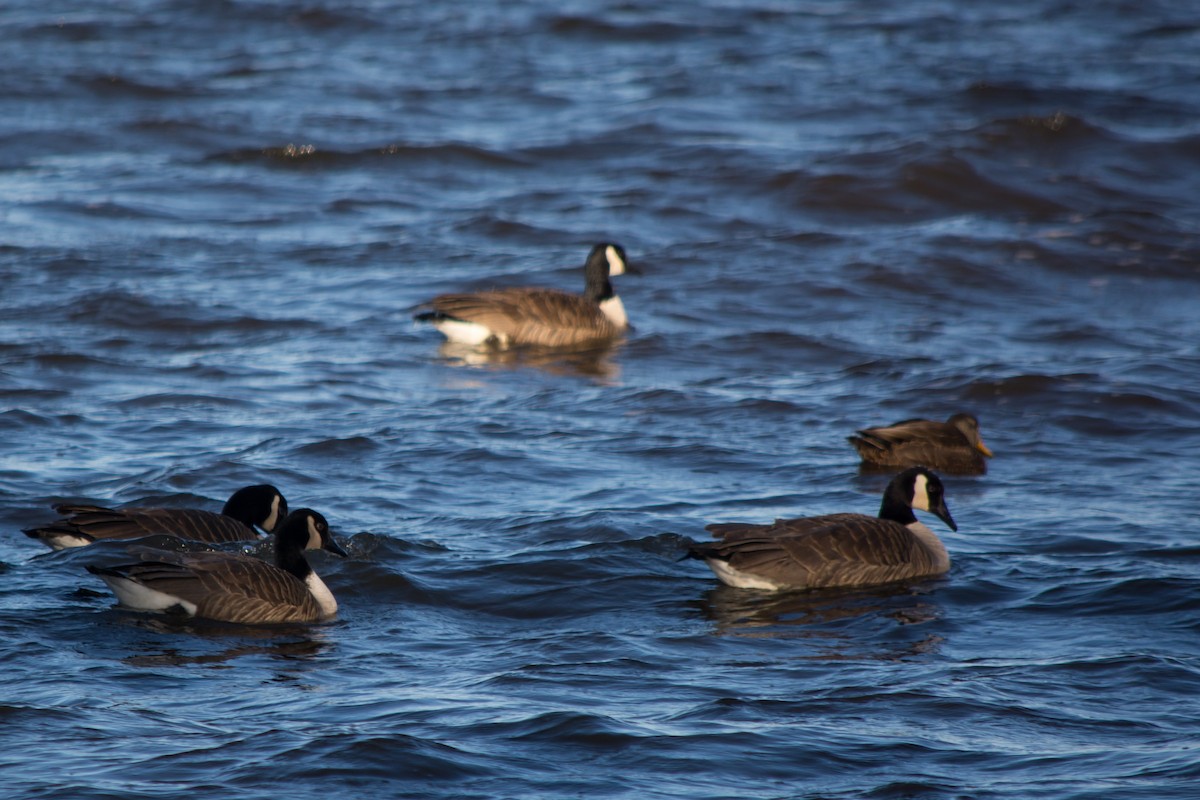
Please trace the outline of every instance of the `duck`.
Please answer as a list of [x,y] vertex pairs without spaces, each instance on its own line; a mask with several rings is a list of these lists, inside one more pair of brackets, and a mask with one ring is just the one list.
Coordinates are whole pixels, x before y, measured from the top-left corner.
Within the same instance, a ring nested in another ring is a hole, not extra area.
[[134,539],[156,534],[164,534],[195,541],[216,544],[261,539],[258,529],[272,534],[288,515],[288,505],[282,493],[270,484],[244,486],[232,494],[220,513],[197,509],[134,507],[118,509],[91,505],[57,504],[53,509],[64,517],[45,526],[23,530],[26,535],[39,540],[55,550],[89,545],[99,540]]
[[552,288],[526,287],[503,288],[471,293],[453,293],[440,295],[422,305],[430,309],[415,315],[417,322],[429,322],[454,344],[500,349],[523,346],[560,348],[587,346],[616,339],[628,329],[629,323],[622,301],[613,289],[610,278],[626,273],[627,261],[624,249],[618,244],[603,241],[592,248],[585,263],[585,292],[579,295]]
[[687,555],[705,561],[722,583],[739,588],[773,591],[867,587],[941,575],[948,571],[951,563],[947,550],[935,532],[917,519],[914,509],[933,513],[953,531],[958,529],[945,503],[944,486],[938,476],[922,466],[901,471],[886,485],[878,517],[855,513],[840,513],[792,519],[780,519],[768,524],[736,523],[710,524],[705,528],[721,541],[691,544]]
[[275,564],[240,553],[212,552],[179,552],[151,548],[133,549],[140,562],[112,567],[87,565],[88,571],[103,580],[116,596],[121,606],[138,611],[176,614],[215,621],[244,624],[309,623],[333,619],[339,607],[331,591],[312,568],[304,554],[305,549],[323,549],[343,557],[347,555],[331,536],[327,520],[315,510],[304,508],[291,512],[276,533]]
[[848,439],[858,452],[864,465],[876,467],[904,467],[920,465],[952,474],[967,475],[981,475],[987,472],[985,457],[992,458],[993,452],[981,439],[977,417],[967,413],[956,413],[943,422],[924,419],[908,419],[885,426],[862,429]]

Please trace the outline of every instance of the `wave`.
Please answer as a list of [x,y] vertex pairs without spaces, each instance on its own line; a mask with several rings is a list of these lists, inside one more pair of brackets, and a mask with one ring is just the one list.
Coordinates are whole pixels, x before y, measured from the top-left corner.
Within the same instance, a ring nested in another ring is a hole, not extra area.
[[412,165],[469,168],[485,167],[496,168],[529,166],[527,161],[512,154],[469,144],[453,143],[415,144],[396,143],[361,149],[349,150],[330,148],[309,143],[294,143],[221,151],[206,156],[208,161],[232,164],[257,163],[278,168],[325,169],[365,168],[392,165],[399,167]]

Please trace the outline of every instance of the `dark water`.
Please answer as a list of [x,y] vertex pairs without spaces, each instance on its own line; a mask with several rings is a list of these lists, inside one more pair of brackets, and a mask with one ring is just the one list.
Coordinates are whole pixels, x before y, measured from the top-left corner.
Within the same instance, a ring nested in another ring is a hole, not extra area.
[[[1200,531],[1195,502],[1200,441],[1200,18],[1193,4],[1035,1],[1006,3],[564,2],[9,1],[0,13],[0,601],[0,783],[10,798],[566,798],[1195,798],[1200,790]],[[266,480],[327,515],[353,557],[312,559],[343,606],[332,625],[274,630],[175,624],[120,611],[84,566],[114,552],[49,552],[20,534],[62,499],[217,507],[235,487]],[[974,410],[996,455],[987,477],[947,481],[959,533],[943,532],[956,564],[945,579],[874,593],[774,596],[720,588],[703,564],[677,559],[706,522],[876,508],[885,477],[860,475],[845,436],[861,425]],[[409,307],[448,288],[535,283],[579,289],[586,248],[603,237],[621,242],[643,272],[618,281],[636,331],[612,352],[548,359],[519,356],[474,363],[439,350],[439,336],[411,324]]]

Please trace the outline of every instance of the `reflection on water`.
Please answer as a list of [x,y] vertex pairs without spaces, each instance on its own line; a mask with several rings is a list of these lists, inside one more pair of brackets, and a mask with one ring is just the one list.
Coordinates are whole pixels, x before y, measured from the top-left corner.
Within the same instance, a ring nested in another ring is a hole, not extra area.
[[524,368],[536,368],[549,374],[582,377],[604,384],[615,384],[620,374],[620,369],[614,358],[621,345],[621,341],[581,349],[557,349],[525,347],[504,349],[484,349],[445,341],[439,346],[438,355],[450,365],[466,367],[519,369]]
[[[135,666],[163,666],[220,665],[238,658],[263,655],[291,662],[304,662],[324,653],[331,645],[322,632],[301,625],[259,626],[236,625],[189,618],[138,616],[132,624],[136,627],[159,634],[178,635],[195,638],[181,642],[181,646],[153,647],[144,642],[146,652],[130,655],[120,659],[123,663]],[[207,652],[187,652],[191,648],[201,648],[210,643],[217,644],[235,636],[238,643]],[[180,640],[172,640],[174,644],[180,645]]]
[[[861,645],[865,642],[877,647],[879,636],[875,628],[859,636],[855,626],[884,618],[890,619],[898,626],[916,625],[937,620],[942,616],[942,609],[911,588],[904,586],[866,591],[793,592],[770,593],[740,589],[719,585],[705,594],[698,604],[703,614],[714,623],[718,634],[757,638],[798,638],[819,640],[829,648],[820,658],[862,657]],[[918,642],[907,643],[895,650],[874,653],[875,657],[887,659],[904,657],[936,650],[942,639],[933,633]]]

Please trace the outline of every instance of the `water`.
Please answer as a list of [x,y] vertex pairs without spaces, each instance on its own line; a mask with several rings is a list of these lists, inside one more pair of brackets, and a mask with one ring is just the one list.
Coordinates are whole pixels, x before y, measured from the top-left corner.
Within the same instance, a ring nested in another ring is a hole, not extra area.
[[[0,665],[0,779],[11,798],[651,797],[656,798],[1194,798],[1200,774],[1200,600],[1195,492],[1200,438],[1200,172],[1200,24],[1187,4],[1026,1],[997,6],[942,3],[529,2],[10,2],[0,9],[0,286]],[[328,516],[351,558],[312,557],[342,605],[336,623],[276,630],[175,622],[123,612],[84,565],[123,558],[120,548],[50,553],[18,531],[51,518],[55,500],[218,507],[235,487],[265,481]],[[956,563],[947,578],[887,590],[778,597],[720,587],[702,563],[678,559],[706,522],[875,509],[886,477],[860,474],[845,436],[862,425],[972,410],[996,456],[986,477],[948,479],[947,498],[960,532],[941,531]],[[620,347],[582,356],[463,359],[410,320],[409,308],[442,290],[528,283],[580,290],[586,249],[602,238],[621,242],[640,271],[617,282],[636,329]]]

